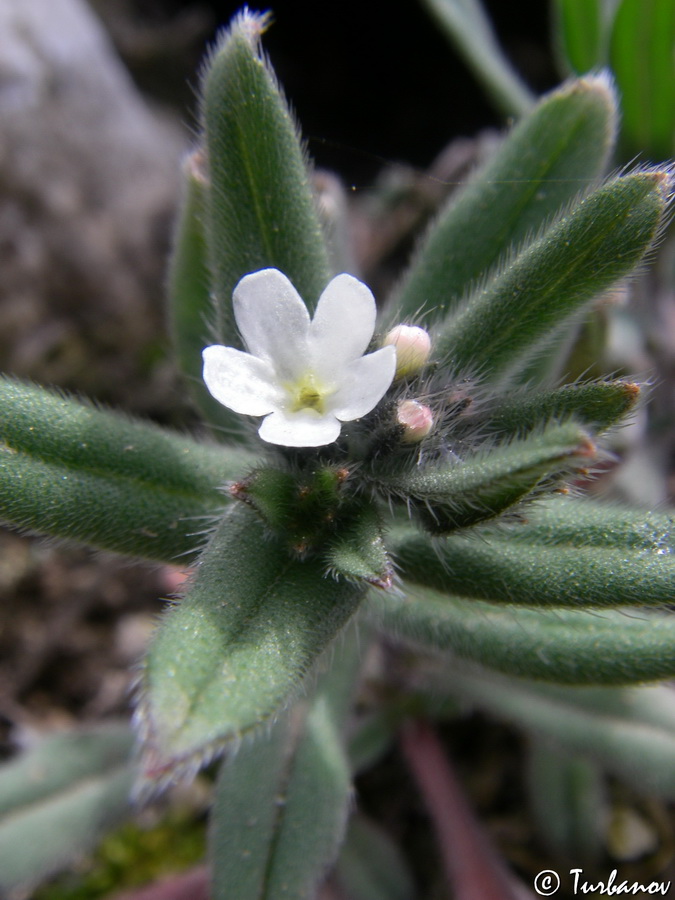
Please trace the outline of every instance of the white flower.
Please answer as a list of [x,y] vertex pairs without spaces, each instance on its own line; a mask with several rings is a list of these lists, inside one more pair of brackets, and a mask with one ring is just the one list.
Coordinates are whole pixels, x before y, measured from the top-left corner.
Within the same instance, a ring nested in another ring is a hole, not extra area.
[[287,277],[275,269],[265,269],[242,277],[233,294],[234,314],[242,338],[249,352],[219,345],[208,346],[203,352],[204,366],[203,378],[209,391],[220,403],[238,413],[265,417],[258,431],[262,439],[271,443],[295,447],[313,447],[331,443],[338,438],[342,423],[360,418],[376,406],[394,380],[397,353],[391,345],[364,356],[374,332],[376,311],[373,295],[365,285],[350,275],[342,274],[334,278],[323,291],[312,320],[303,301]]

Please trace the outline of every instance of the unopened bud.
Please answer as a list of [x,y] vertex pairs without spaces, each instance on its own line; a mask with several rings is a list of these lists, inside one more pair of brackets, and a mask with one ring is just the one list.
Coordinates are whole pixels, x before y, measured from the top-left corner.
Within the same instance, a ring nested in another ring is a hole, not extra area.
[[397,356],[397,364],[395,377],[399,378],[417,374],[425,365],[429,357],[431,349],[431,341],[428,332],[421,327],[405,325],[397,325],[385,337],[383,344],[395,346]]
[[397,410],[397,422],[404,428],[402,438],[405,443],[416,443],[424,439],[430,432],[433,426],[433,414],[429,407],[415,400],[407,400],[400,403]]

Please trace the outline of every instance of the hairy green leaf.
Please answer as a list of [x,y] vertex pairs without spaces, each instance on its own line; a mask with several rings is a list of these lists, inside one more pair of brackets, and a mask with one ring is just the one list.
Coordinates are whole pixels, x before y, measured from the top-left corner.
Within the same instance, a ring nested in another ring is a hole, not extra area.
[[671,799],[675,797],[675,707],[672,689],[663,685],[632,688],[568,688],[537,684],[479,672],[453,668],[440,678],[436,675],[429,689],[439,692],[442,684],[448,692],[473,702],[485,711],[513,723],[569,753],[581,754],[594,760],[606,771],[624,780],[641,792],[653,793]]
[[213,323],[214,316],[207,245],[204,231],[208,188],[208,175],[205,169],[205,157],[203,151],[197,149],[187,159],[184,166],[184,194],[175,234],[169,272],[168,289],[169,314],[172,337],[178,361],[197,406],[217,436],[224,434],[235,438],[242,434],[244,419],[217,402],[206,389],[202,376],[202,349],[214,342]]
[[541,430],[470,456],[466,460],[420,467],[407,474],[378,477],[377,485],[409,502],[422,516],[426,526],[434,533],[447,533],[496,517],[525,498],[548,476],[556,476],[594,455],[594,447],[585,433],[575,425],[551,423]]
[[276,267],[289,277],[311,310],[329,279],[327,255],[309,184],[306,164],[293,121],[270,68],[260,52],[260,36],[268,19],[245,8],[222,37],[204,72],[203,120],[211,185],[205,227],[213,276],[215,310],[214,327],[221,343],[237,345],[231,302],[233,289],[243,275],[268,267]]
[[486,420],[486,424],[490,431],[508,435],[522,434],[551,421],[572,418],[581,425],[602,431],[617,423],[633,409],[639,398],[640,388],[636,384],[620,381],[607,382],[594,382],[583,384],[569,384],[550,391],[527,391],[507,393],[499,398],[499,402]]
[[401,640],[475,662],[506,674],[557,683],[618,685],[669,678],[675,676],[675,615],[642,610],[607,610],[603,612],[565,609],[543,610],[516,608],[443,593],[408,582],[404,587],[405,599],[397,603],[386,597],[370,596],[367,609],[380,626]]
[[263,735],[232,760],[222,764],[217,786],[212,830],[213,886],[215,900],[274,900],[285,897],[309,898],[335,856],[344,831],[351,794],[351,778],[342,742],[345,719],[359,669],[359,644],[353,628],[339,645],[332,661],[331,671],[323,676],[310,701],[282,718],[267,735]]
[[[80,781],[95,777],[127,762],[132,748],[133,736],[129,726],[115,723],[81,730],[55,733],[38,741],[27,750],[0,767],[0,816],[4,816],[40,802],[69,789]],[[36,771],[40,777],[35,777]]]
[[245,737],[277,715],[294,696],[319,653],[338,632],[359,604],[364,589],[325,577],[323,564],[315,559],[301,561],[289,557],[284,540],[269,535],[265,525],[254,512],[239,504],[228,509],[202,556],[194,582],[185,598],[166,613],[150,647],[145,667],[139,721],[145,740],[145,775],[150,779],[160,779],[175,768],[192,767],[227,745]]
[[436,352],[458,372],[472,371],[486,375],[491,379],[502,378],[531,358],[562,325],[580,314],[596,296],[633,270],[655,238],[667,204],[671,188],[671,176],[664,170],[638,173],[612,180],[580,203],[567,215],[526,248],[482,289],[476,292],[456,315],[449,318],[436,339]]
[[550,497],[538,503],[528,511],[527,519],[515,524],[502,534],[511,542],[518,541],[549,546],[608,548],[636,552],[656,565],[659,558],[671,557],[675,549],[675,522],[671,515],[631,508],[615,504],[595,502],[571,496]]
[[133,738],[127,725],[109,725],[47,737],[19,757],[0,767],[0,890],[31,886],[69,864],[95,843],[106,829],[112,827],[132,812],[129,799],[133,778],[133,771],[129,761]]
[[429,230],[397,297],[390,318],[405,319],[424,312],[430,322],[456,309],[471,286],[532,235],[537,232],[575,197],[589,188],[604,171],[615,136],[616,102],[606,77],[590,77],[566,85],[544,98],[531,113],[514,128],[492,158],[477,175],[449,204]]
[[390,586],[393,574],[382,533],[382,524],[373,503],[353,503],[350,513],[328,543],[325,559],[329,570],[337,575],[356,581],[364,581],[382,587]]
[[223,508],[225,497],[219,489],[251,463],[247,452],[203,445],[149,423],[140,422],[13,379],[1,378],[0,383],[0,516],[9,523],[58,537],[73,538],[105,549],[170,562],[194,553],[200,541],[195,535],[203,531],[207,520]]
[[404,576],[410,580],[448,593],[495,602],[540,607],[594,607],[657,606],[671,603],[675,584],[675,555],[664,553],[656,543],[645,549],[613,546],[551,545],[544,542],[528,542],[509,539],[509,533],[496,531],[453,536],[433,545],[424,536],[404,531],[392,533],[389,544],[392,554]]

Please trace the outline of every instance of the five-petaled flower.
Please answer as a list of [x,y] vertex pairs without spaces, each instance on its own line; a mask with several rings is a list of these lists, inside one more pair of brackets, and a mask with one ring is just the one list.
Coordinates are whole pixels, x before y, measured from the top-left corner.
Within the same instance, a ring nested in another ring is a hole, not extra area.
[[357,419],[374,409],[392,383],[396,367],[396,350],[390,345],[364,356],[373,335],[376,316],[375,300],[368,287],[347,273],[334,277],[322,293],[312,320],[302,299],[288,278],[278,270],[270,268],[246,275],[238,283],[233,293],[234,316],[247,352],[219,345],[208,346],[203,350],[205,384],[216,400],[237,413],[265,417],[259,429],[260,437],[267,442],[292,447],[314,447],[332,443],[338,438],[343,423]]

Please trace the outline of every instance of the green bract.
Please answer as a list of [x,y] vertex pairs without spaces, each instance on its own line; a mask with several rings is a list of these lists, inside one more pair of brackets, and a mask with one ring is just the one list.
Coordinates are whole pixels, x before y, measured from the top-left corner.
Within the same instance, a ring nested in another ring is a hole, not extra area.
[[[202,349],[220,343],[228,359],[246,347],[236,330],[231,295],[243,277],[267,268],[282,272],[312,310],[332,277],[329,261],[339,257],[322,232],[303,148],[260,42],[266,17],[245,11],[236,18],[212,52],[204,71],[200,144],[185,167],[185,192],[170,276],[170,315],[177,357],[217,443],[203,443],[7,377],[0,380],[0,516],[23,528],[165,563],[196,563],[184,595],[162,615],[141,672],[136,720],[141,762],[136,788],[142,795],[222,755],[212,827],[213,897],[234,900],[310,897],[338,853],[349,810],[351,771],[342,736],[372,625],[440,660],[432,683],[385,713],[364,745],[382,749],[409,708],[430,709],[429,690],[464,696],[564,745],[565,750],[602,758],[614,773],[634,775],[612,732],[642,753],[642,725],[655,732],[654,775],[647,786],[675,790],[665,762],[675,759],[672,725],[643,722],[661,696],[656,689],[633,695],[619,686],[675,676],[674,617],[647,608],[672,604],[675,572],[671,518],[568,495],[570,480],[588,475],[602,449],[601,434],[632,412],[640,387],[626,380],[566,381],[564,364],[584,316],[641,262],[660,234],[673,187],[667,168],[633,171],[600,183],[614,140],[616,108],[609,80],[601,75],[568,82],[528,110],[469,184],[440,211],[383,312],[365,359],[373,359],[392,325],[425,325],[431,337],[431,355],[400,373],[371,411],[340,416],[337,440],[311,447],[258,440],[259,417],[238,415],[214,400],[200,382]],[[21,811],[0,824],[15,846],[37,815],[57,825],[71,815],[94,816],[108,791],[130,779],[122,751],[103,767],[96,737],[84,748],[96,782],[83,801],[69,767],[49,769],[49,783],[37,793],[0,789]],[[406,870],[374,827],[357,819],[338,869],[345,881],[387,895],[387,858],[407,882]],[[313,383],[314,371],[330,381],[331,359],[288,362],[284,341],[276,341],[277,378],[303,415],[323,414],[333,386]],[[246,311],[250,371],[267,371],[270,359],[254,296]],[[586,705],[556,685],[605,685]],[[350,356],[342,368],[351,403],[360,398]],[[333,327],[344,344],[352,337],[347,312]],[[479,7],[466,2],[457,25],[465,30]],[[457,15],[458,4],[438,1],[437,15]],[[419,411],[425,427],[415,428],[400,411]],[[594,53],[594,45],[569,47],[576,60]],[[5,886],[25,884],[23,861]],[[530,101],[512,85],[510,94],[524,110]],[[635,695],[648,699],[643,714],[627,701]],[[293,392],[283,382],[284,366],[295,375]],[[313,337],[297,347],[331,347]],[[264,390],[276,391],[276,381],[259,377]],[[287,412],[281,392],[270,406]],[[305,309],[290,305],[309,330]]]

